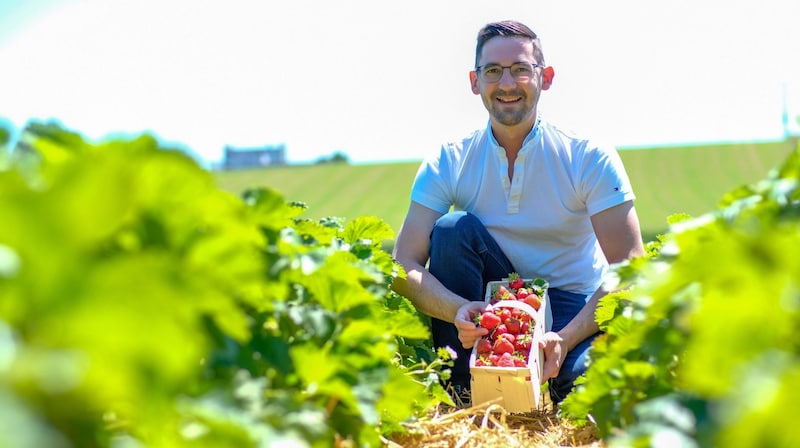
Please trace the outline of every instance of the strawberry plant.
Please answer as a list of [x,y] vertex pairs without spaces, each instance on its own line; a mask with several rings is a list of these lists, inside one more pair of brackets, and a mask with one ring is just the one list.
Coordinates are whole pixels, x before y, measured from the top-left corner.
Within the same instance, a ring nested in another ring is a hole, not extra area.
[[428,349],[428,330],[410,302],[389,290],[391,280],[404,274],[380,245],[393,234],[386,224],[376,218],[304,220],[304,206],[268,189],[252,189],[237,197],[217,188],[211,175],[182,152],[162,147],[150,136],[93,143],[55,126],[32,123],[17,146],[0,157],[0,365],[0,413],[16,427],[0,433],[0,447],[137,446],[160,447],[381,445],[381,433],[402,430],[400,423],[446,397],[439,380],[447,373],[446,359]]
[[594,341],[586,374],[563,403],[562,414],[578,422],[592,420],[612,446],[654,446],[659,439],[675,446],[735,446],[739,447],[794,446],[800,438],[800,430],[793,420],[800,410],[795,396],[800,384],[800,345],[797,331],[800,320],[800,187],[800,146],[762,182],[737,188],[721,199],[719,209],[694,219],[682,217],[671,220],[671,231],[649,246],[649,256],[614,268],[626,290],[603,298],[597,311],[597,320],[605,334]]

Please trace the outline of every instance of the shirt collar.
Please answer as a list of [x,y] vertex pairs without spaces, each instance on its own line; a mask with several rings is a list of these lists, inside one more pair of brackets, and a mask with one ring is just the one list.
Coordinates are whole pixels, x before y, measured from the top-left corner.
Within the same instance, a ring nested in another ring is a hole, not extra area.
[[[536,138],[539,133],[540,129],[541,118],[537,116],[536,122],[531,130],[524,140],[522,146],[523,149],[529,145]],[[491,144],[495,147],[499,147],[499,144],[496,140],[493,134],[491,127],[491,120],[490,119],[487,125],[486,131],[489,137]]]

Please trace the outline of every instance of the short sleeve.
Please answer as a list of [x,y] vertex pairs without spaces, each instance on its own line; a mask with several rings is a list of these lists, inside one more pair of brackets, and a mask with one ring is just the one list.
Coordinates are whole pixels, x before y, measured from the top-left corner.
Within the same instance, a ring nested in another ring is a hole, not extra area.
[[453,202],[450,185],[451,173],[452,164],[447,156],[448,152],[445,144],[439,153],[428,157],[422,162],[416,174],[411,191],[411,200],[431,209],[443,214],[448,212]]
[[631,200],[635,200],[635,195],[621,158],[615,148],[607,146],[600,147],[592,146],[587,146],[580,164],[580,185],[589,215],[593,215],[607,209]]

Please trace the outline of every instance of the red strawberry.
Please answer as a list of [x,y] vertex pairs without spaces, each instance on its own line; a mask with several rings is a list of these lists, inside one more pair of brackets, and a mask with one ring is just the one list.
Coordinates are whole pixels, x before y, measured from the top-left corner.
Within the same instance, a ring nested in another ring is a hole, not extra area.
[[501,322],[500,317],[494,313],[490,311],[486,311],[476,318],[476,323],[480,326],[487,329],[491,330],[498,326]]
[[529,353],[532,343],[532,338],[530,334],[525,334],[519,336],[515,339],[514,344],[516,351],[524,353]]
[[514,272],[509,275],[509,287],[516,291],[524,286],[524,280],[520,277],[518,273]]
[[514,368],[515,367],[526,367],[527,365],[527,361],[521,357],[516,356],[512,358]]
[[503,285],[498,285],[498,289],[493,296],[494,299],[499,300],[503,300],[516,299],[516,297],[508,288]]
[[501,355],[497,363],[497,366],[502,367],[515,367],[514,359],[513,358],[510,353],[503,353],[505,354]]
[[484,354],[491,353],[492,351],[492,344],[490,340],[486,338],[482,338],[478,340],[477,347],[476,346],[477,353],[482,355]]
[[515,342],[516,338],[516,336],[510,333],[506,333],[499,335],[497,339],[505,339],[512,343],[512,344]]
[[516,295],[518,299],[522,299],[529,295],[531,293],[529,289],[522,287],[524,288],[520,288],[516,291]]
[[505,322],[506,327],[509,333],[514,334],[519,334],[520,332],[521,324],[520,320],[514,317],[509,317]]
[[494,331],[493,335],[494,337],[498,337],[503,334],[508,333],[508,330],[505,324],[499,324]]
[[536,294],[532,293],[521,300],[525,303],[526,303],[538,311],[541,305],[541,300]]
[[503,338],[499,338],[494,344],[493,349],[493,353],[500,355],[506,353],[510,354],[514,352],[514,346],[511,342]]

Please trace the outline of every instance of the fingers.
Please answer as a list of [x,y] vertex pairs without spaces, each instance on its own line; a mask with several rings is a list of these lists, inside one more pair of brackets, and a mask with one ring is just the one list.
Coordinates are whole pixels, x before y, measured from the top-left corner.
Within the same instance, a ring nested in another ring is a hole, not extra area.
[[457,312],[454,320],[454,324],[458,332],[458,336],[464,348],[471,348],[478,339],[488,334],[488,330],[484,328],[476,326],[472,318],[480,313],[487,305],[482,302],[471,302],[462,306]]
[[563,344],[563,339],[555,333],[550,332],[545,334],[539,345],[543,352],[545,359],[542,370],[542,376],[539,382],[543,383],[549,379],[557,377],[568,350]]
[[551,378],[556,378],[560,370],[560,364],[552,356],[548,358],[546,357],[542,372],[542,376],[540,379],[540,383],[542,384]]
[[483,302],[469,302],[461,306],[458,310],[455,317],[455,321],[466,321],[471,323],[473,318],[484,310],[487,304]]
[[476,327],[474,323],[468,323],[461,321],[463,322],[456,322],[456,327],[458,331],[458,336],[464,348],[471,348],[478,339],[488,334],[488,330],[481,327]]
[[458,332],[458,336],[464,348],[471,348],[478,339],[488,334],[488,330],[482,327],[478,327],[470,320],[457,319],[454,323]]

